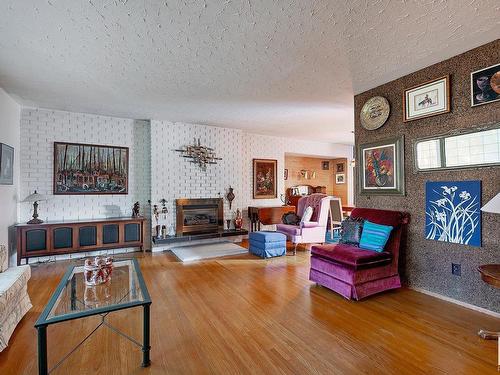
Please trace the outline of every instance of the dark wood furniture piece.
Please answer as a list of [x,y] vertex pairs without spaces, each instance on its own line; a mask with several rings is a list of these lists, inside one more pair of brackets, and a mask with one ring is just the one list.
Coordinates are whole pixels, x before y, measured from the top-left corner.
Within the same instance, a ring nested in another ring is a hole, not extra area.
[[143,251],[144,240],[145,218],[118,217],[120,218],[109,218],[84,220],[47,222],[39,224],[16,224],[17,240],[17,264],[20,265],[22,259],[26,259],[26,264],[29,257],[38,257],[81,252],[128,247],[138,247]]
[[299,199],[303,197],[304,196],[293,195],[289,195],[291,196],[287,196],[287,203],[289,203],[289,205],[297,207]]
[[[487,265],[481,265],[478,269],[481,275],[482,280],[488,284],[500,289],[500,264],[489,264]],[[481,338],[490,340],[491,339],[496,339],[500,338],[500,332],[489,331],[481,329],[478,334]]]
[[286,205],[284,206],[265,207],[249,206],[248,209],[248,216],[250,220],[250,232],[260,230],[261,223],[265,225],[278,224],[282,222],[282,216],[289,212],[296,212],[296,207],[291,205]]
[[348,215],[353,211],[355,207],[353,206],[344,206],[343,204],[342,208],[342,212],[343,210],[344,215]]

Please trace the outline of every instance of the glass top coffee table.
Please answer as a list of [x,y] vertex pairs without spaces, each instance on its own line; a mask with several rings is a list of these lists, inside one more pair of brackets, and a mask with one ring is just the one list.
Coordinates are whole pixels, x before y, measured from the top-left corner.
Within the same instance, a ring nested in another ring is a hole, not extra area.
[[[38,332],[38,358],[39,374],[47,374],[54,370],[94,333],[103,325],[131,341],[142,348],[143,354],[142,367],[150,366],[150,310],[151,300],[138,263],[136,259],[114,261],[111,280],[103,284],[95,286],[87,286],[84,281],[83,266],[70,266],[58,286],[35,325]],[[55,323],[82,318],[95,315],[101,315],[101,321],[76,347],[65,356],[49,371],[47,365],[47,326]],[[143,340],[142,344],[110,325],[106,320],[107,315],[111,312],[135,307],[143,305]]]

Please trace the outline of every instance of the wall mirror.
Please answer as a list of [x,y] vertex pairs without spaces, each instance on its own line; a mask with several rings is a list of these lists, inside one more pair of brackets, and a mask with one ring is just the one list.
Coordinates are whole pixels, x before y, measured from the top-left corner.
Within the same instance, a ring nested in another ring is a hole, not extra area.
[[500,123],[475,129],[471,131],[433,137],[417,140],[414,144],[414,156],[416,171],[422,171],[448,169],[467,168],[485,166],[500,165]]

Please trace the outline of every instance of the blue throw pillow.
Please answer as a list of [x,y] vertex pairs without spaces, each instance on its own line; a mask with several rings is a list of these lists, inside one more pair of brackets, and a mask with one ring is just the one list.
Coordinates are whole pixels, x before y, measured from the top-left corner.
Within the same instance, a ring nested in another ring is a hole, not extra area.
[[364,224],[359,245],[360,248],[368,250],[372,250],[378,252],[382,252],[388,240],[393,227],[384,225],[376,224],[366,220]]

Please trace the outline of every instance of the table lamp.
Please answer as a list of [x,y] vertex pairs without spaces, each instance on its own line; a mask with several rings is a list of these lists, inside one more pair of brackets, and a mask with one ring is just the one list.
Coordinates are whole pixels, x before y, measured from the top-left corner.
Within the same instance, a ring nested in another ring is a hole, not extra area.
[[38,202],[47,200],[46,196],[40,194],[35,190],[33,194],[31,194],[22,201],[22,202],[33,203],[34,212],[33,213],[33,217],[29,222],[28,220],[27,224],[40,224],[44,222],[40,219],[38,219]]
[[500,193],[497,193],[497,195],[485,204],[481,209],[481,211],[485,212],[494,213],[500,213]]

